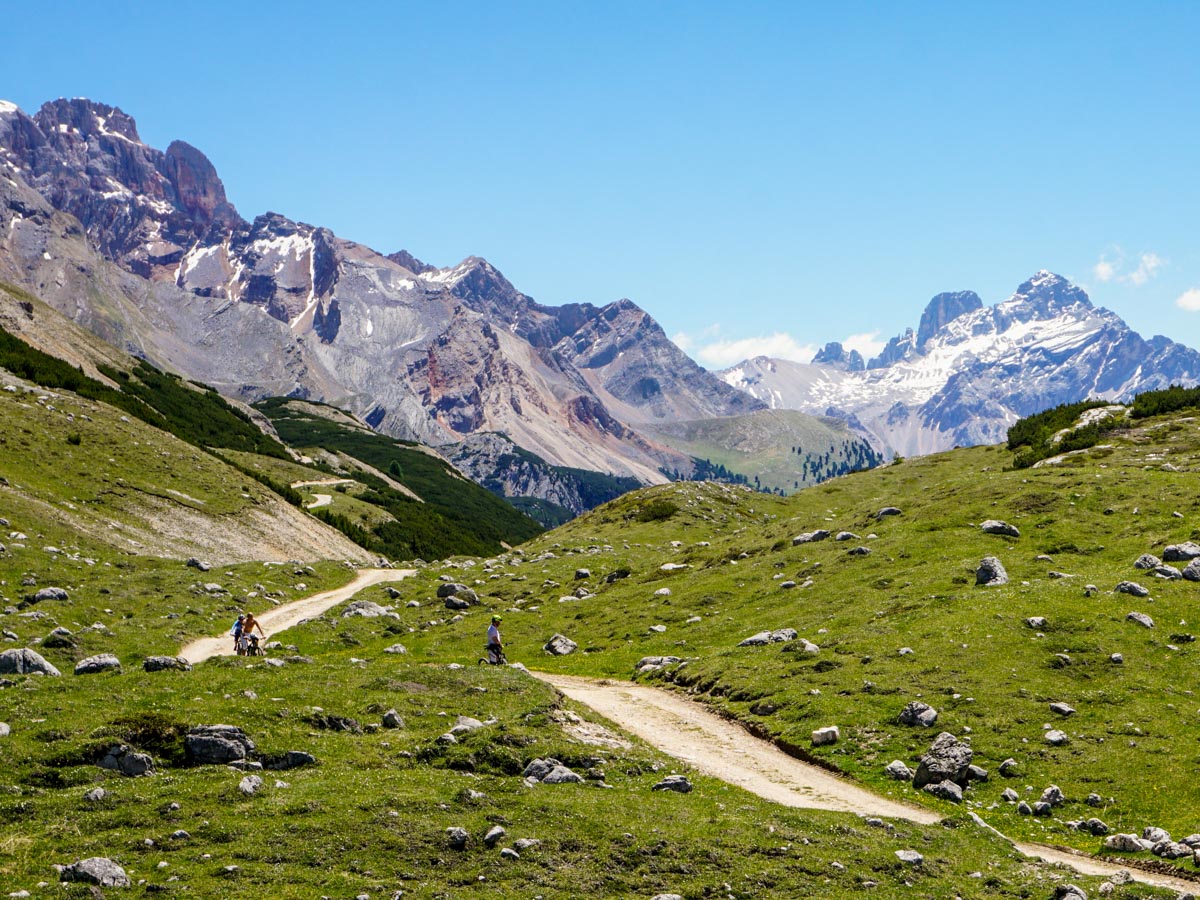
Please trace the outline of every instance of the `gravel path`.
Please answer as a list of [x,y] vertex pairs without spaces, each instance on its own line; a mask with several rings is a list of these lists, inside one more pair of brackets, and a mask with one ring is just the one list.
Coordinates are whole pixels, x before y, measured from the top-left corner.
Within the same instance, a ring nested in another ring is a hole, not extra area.
[[[415,574],[414,569],[363,569],[349,583],[341,587],[287,603],[265,610],[256,616],[266,634],[273,635],[297,624],[302,620],[320,615],[327,610],[349,599],[362,589],[375,584],[401,580]],[[231,635],[223,634],[216,637],[203,638],[192,642],[182,648],[179,654],[193,664],[220,655],[233,655],[233,641]]]
[[[902,819],[930,825],[942,817],[930,809],[883,797],[818,767],[799,761],[696,702],[678,694],[639,684],[535,672],[534,676],[556,687],[568,697],[587,706],[658,749],[693,766],[698,771],[743,788],[769,800],[793,807],[822,809]],[[1067,866],[1085,875],[1111,876],[1124,868],[1138,881],[1183,892],[1197,892],[1197,882],[1138,869],[1125,860],[1116,863],[1066,850],[1033,843],[1012,842],[1016,849],[1028,856]],[[974,817],[981,827],[990,828],[980,818]]]

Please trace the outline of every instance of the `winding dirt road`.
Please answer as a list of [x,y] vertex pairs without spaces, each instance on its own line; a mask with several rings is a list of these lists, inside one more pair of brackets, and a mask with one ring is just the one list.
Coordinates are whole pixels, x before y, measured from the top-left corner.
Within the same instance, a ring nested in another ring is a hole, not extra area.
[[[937,823],[942,817],[926,808],[883,797],[813,765],[799,761],[700,704],[678,694],[639,684],[535,672],[530,673],[664,752],[687,763],[700,772],[738,786],[774,802],[793,807],[852,812],[860,815],[899,818],[923,824]],[[1200,886],[1194,881],[1140,870],[1123,861],[1114,863],[1068,850],[1031,843],[1010,841],[1016,849],[1027,856],[1065,865],[1085,875],[1111,876],[1124,869],[1141,882],[1193,894]],[[975,814],[977,824],[999,834]]]
[[[353,579],[342,587],[316,594],[263,611],[257,618],[262,626],[264,633],[273,634],[291,627],[308,618],[318,616],[330,608],[348,600],[357,592],[372,585],[401,580],[415,574],[414,569],[363,569]],[[202,638],[192,642],[182,648],[179,654],[193,664],[219,655],[233,655],[233,644],[231,636],[224,634],[216,637]]]

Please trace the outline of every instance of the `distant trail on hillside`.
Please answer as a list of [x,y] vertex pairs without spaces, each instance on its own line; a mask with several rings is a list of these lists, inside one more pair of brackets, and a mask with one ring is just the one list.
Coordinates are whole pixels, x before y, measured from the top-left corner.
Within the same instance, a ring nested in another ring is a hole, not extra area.
[[[363,569],[353,579],[342,587],[316,594],[269,609],[256,616],[266,634],[272,635],[295,625],[305,619],[314,617],[345,601],[364,588],[377,584],[401,580],[416,574],[416,569]],[[233,655],[233,641],[229,633],[218,636],[198,639],[184,646],[179,653],[193,665],[219,655]]]
[[[943,817],[926,808],[880,796],[843,778],[795,758],[694,701],[674,693],[640,684],[534,672],[534,676],[552,685],[569,698],[583,704],[662,751],[693,766],[698,771],[743,788],[762,797],[787,806],[849,812],[864,816],[898,818],[923,824],[937,824]],[[1195,893],[1198,882],[1147,871],[1124,859],[1115,862],[1039,844],[1010,841],[1015,849],[1028,856],[1064,865],[1086,875],[1111,876],[1124,869],[1137,881],[1182,892]],[[977,818],[978,823],[1000,835]]]

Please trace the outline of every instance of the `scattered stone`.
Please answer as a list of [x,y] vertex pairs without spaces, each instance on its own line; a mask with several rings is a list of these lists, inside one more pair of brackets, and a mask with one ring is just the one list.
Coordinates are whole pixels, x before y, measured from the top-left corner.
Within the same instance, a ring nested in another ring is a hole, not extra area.
[[1116,652],[1110,655],[1110,662],[1118,665],[1123,664],[1124,661],[1123,654]]
[[252,796],[256,794],[263,785],[263,779],[257,775],[248,775],[239,782],[238,789],[241,794],[248,796]]
[[999,520],[987,520],[980,524],[981,531],[990,534],[1008,536],[1016,538],[1020,536],[1020,532],[1015,526]]
[[1106,849],[1124,852],[1141,852],[1143,848],[1140,841],[1136,835],[1124,833],[1117,833],[1107,837],[1103,843],[1103,847]]
[[1171,836],[1168,831],[1160,827],[1154,826],[1146,826],[1141,836],[1143,840],[1149,841],[1153,844],[1171,841]]
[[886,517],[901,515],[903,510],[893,506],[888,506],[880,509],[876,514],[876,519],[882,519]]
[[901,724],[913,726],[930,727],[937,721],[938,713],[934,708],[920,701],[913,701],[909,702],[900,713],[898,719]]
[[454,582],[446,582],[438,585],[436,593],[437,599],[442,599],[469,590],[467,586],[463,584]]
[[583,781],[582,777],[575,773],[558,760],[553,758],[536,758],[528,764],[522,774],[526,778],[536,782],[555,784],[568,783],[579,783]]
[[1149,616],[1140,612],[1130,612],[1126,617],[1126,619],[1146,628],[1155,628],[1153,619]]
[[483,839],[484,843],[487,847],[493,847],[501,838],[505,836],[507,832],[502,826],[495,825],[488,830]]
[[1032,806],[1034,816],[1043,817],[1048,817],[1052,815],[1053,808],[1051,804],[1038,800]]
[[911,781],[914,775],[914,773],[906,764],[899,760],[894,760],[884,768],[884,773],[889,777],[899,781]]
[[316,764],[318,760],[311,754],[304,751],[290,750],[280,756],[273,756],[264,760],[264,768],[271,770],[287,770]]
[[1047,619],[1045,617],[1037,616],[1026,618],[1025,622],[1028,627],[1041,631],[1047,627],[1048,623]]
[[689,779],[682,775],[668,775],[652,787],[652,790],[657,791],[663,790],[681,793],[688,793],[692,791],[693,786]]
[[1006,788],[1001,795],[1001,799],[1010,803],[1016,803],[1020,798],[1016,791],[1011,788]]
[[554,634],[543,647],[543,650],[555,656],[563,656],[571,654],[576,650],[578,646],[575,642],[560,634]]
[[1054,900],[1088,900],[1086,892],[1081,888],[1073,884],[1056,885],[1054,896]]
[[1065,796],[1062,790],[1056,785],[1052,784],[1045,789],[1041,796],[1040,800],[1053,806],[1062,805],[1065,801]]
[[451,849],[460,851],[465,850],[470,839],[470,833],[463,827],[447,827],[446,832],[447,841]]
[[836,743],[840,738],[840,732],[838,726],[827,726],[813,731],[811,735],[812,746],[821,746]]
[[67,601],[69,598],[68,592],[62,588],[54,587],[47,587],[39,590],[31,596],[27,598],[30,602],[37,603],[47,601]]
[[229,725],[218,724],[197,726],[190,729],[184,739],[185,758],[189,765],[225,764],[246,759],[257,750],[255,745],[240,727]]
[[90,803],[98,803],[103,801],[108,796],[108,792],[102,788],[98,787],[89,791],[84,795],[84,799]]
[[382,718],[382,726],[389,729],[399,729],[404,727],[404,723],[403,719],[396,710],[393,708],[385,712]]
[[136,752],[126,745],[122,744],[111,747],[99,761],[98,765],[102,768],[116,771],[128,777],[140,777],[154,774],[153,760],[148,754]]
[[669,573],[685,569],[690,568],[690,564],[665,563],[659,567],[660,571],[667,573]]
[[523,838],[515,841],[513,846],[517,851],[522,852],[541,846],[541,840],[534,838]]
[[792,545],[796,546],[807,543],[822,541],[830,537],[830,531],[819,529],[812,532],[802,533],[792,538]]
[[987,782],[989,779],[989,774],[987,770],[974,764],[968,765],[967,776],[969,781]]
[[1193,582],[1200,582],[1200,557],[1190,561],[1181,573],[1181,577],[1186,580]]
[[62,676],[60,671],[36,652],[28,648],[7,650],[0,653],[0,674],[41,674],[56,677]]
[[1162,560],[1151,554],[1142,554],[1134,563],[1134,568],[1141,570],[1153,570],[1162,564]]
[[847,551],[848,555],[855,556],[867,556],[871,554],[871,548],[864,546],[859,546]]
[[949,780],[942,780],[944,781],[924,785],[922,789],[926,792],[942,799],[957,803],[961,803],[963,798],[962,789],[959,785]]
[[914,788],[920,789],[927,785],[949,780],[963,788],[968,784],[967,771],[972,759],[973,751],[967,744],[961,742],[953,735],[947,732],[943,732],[934,739],[928,752],[923,756],[913,781]]
[[682,658],[673,656],[647,656],[639,660],[635,667],[635,671],[641,674],[660,670],[666,666],[677,664],[683,661]]
[[501,849],[499,856],[502,859],[510,861],[516,861],[520,859],[520,855],[515,849],[505,847]]
[[923,864],[923,856],[919,852],[912,850],[897,850],[894,855],[902,862],[911,865],[917,866]]
[[400,619],[399,614],[372,601],[359,599],[352,602],[342,614],[342,618],[360,617],[367,618],[387,618]]
[[1033,810],[1026,801],[1023,800],[1018,803],[1017,810],[1018,814],[1021,815],[1028,816],[1033,814]]
[[390,646],[384,649],[383,652],[391,654],[407,654],[407,648],[403,645],[398,643]]
[[901,656],[914,655],[914,650],[910,647],[903,647],[899,649],[898,654]]
[[1162,558],[1163,562],[1188,562],[1193,559],[1200,558],[1200,545],[1192,541],[1188,541],[1181,544],[1167,546],[1164,550]]
[[215,583],[207,583],[203,585],[203,589],[206,593],[214,595],[228,593],[228,592],[222,585]]
[[61,868],[59,879],[64,882],[73,882],[96,885],[102,887],[131,887],[130,880],[123,868],[110,859],[101,857],[91,857]]
[[575,580],[585,580],[591,578],[591,573],[589,569],[583,568],[579,568],[575,570],[574,577]]
[[980,563],[976,573],[976,584],[984,586],[1000,586],[1008,583],[1008,575],[1003,565],[997,557],[985,557]]
[[841,542],[860,539],[858,535],[852,532],[846,531],[841,531],[835,535],[834,540]]
[[1115,586],[1115,592],[1124,593],[1138,597],[1147,597],[1150,593],[1148,589],[1138,583],[1131,581],[1122,581]]
[[1169,565],[1164,564],[1154,568],[1153,572],[1156,577],[1166,580],[1179,580],[1183,578],[1183,573],[1178,569]]
[[1082,823],[1082,829],[1090,833],[1094,836],[1103,836],[1108,834],[1110,828],[1102,820],[1093,817],[1088,819]]
[[151,656],[144,659],[142,668],[147,672],[155,672],[167,670],[192,671],[192,666],[185,658],[172,656]]
[[195,568],[202,572],[207,572],[211,570],[211,565],[194,557],[187,559],[187,567]]
[[74,668],[74,675],[89,675],[112,670],[121,671],[121,662],[114,654],[104,653],[81,660]]
[[797,640],[798,632],[790,627],[773,631],[763,631],[741,641],[737,646],[760,646],[772,643],[779,643]]
[[1060,702],[1050,703],[1050,709],[1051,711],[1063,716],[1069,716],[1074,714],[1076,710],[1067,704]]
[[1053,746],[1063,746],[1069,742],[1069,738],[1063,731],[1056,729],[1052,729],[1044,733],[1044,740]]

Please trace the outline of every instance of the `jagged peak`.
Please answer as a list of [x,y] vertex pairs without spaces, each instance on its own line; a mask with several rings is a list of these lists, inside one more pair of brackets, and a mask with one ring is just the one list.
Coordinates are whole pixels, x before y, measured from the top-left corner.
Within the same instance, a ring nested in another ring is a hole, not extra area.
[[34,117],[34,121],[47,135],[56,130],[63,134],[73,129],[85,138],[94,135],[104,135],[121,138],[136,143],[142,143],[133,117],[116,107],[83,98],[59,99],[45,103]]
[[17,104],[11,102],[6,100],[0,99],[0,115],[7,115],[21,112],[21,111]]
[[1026,305],[1045,313],[1073,306],[1080,306],[1087,309],[1094,308],[1086,292],[1061,275],[1042,269],[1021,284],[1009,302]]
[[436,271],[437,267],[420,260],[407,250],[402,249],[394,253],[387,255],[387,259],[400,265],[415,274],[419,275],[428,272]]

